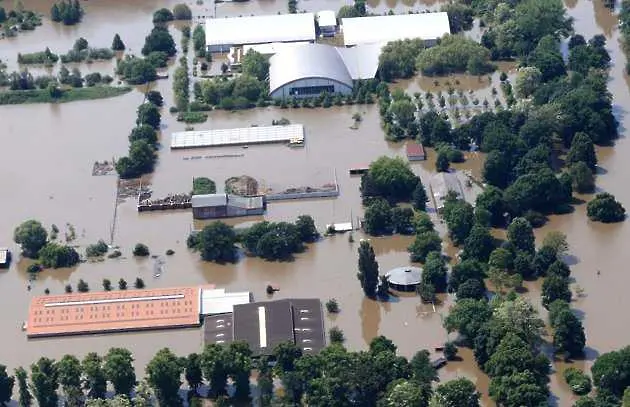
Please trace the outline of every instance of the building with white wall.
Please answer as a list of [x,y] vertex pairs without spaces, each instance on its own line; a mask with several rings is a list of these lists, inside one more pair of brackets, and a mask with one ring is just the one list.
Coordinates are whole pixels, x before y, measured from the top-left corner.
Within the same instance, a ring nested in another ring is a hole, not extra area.
[[451,32],[447,12],[407,14],[348,18],[343,18],[341,22],[345,46],[353,46],[358,44],[385,43],[399,40],[420,38],[424,41],[426,46],[434,46],[438,39]]
[[315,17],[313,13],[292,14],[257,16],[220,18],[208,19],[205,26],[206,38],[206,47],[209,52],[228,52],[231,47],[249,44],[261,44],[277,42],[296,42],[305,41],[312,42],[316,39],[315,26]]

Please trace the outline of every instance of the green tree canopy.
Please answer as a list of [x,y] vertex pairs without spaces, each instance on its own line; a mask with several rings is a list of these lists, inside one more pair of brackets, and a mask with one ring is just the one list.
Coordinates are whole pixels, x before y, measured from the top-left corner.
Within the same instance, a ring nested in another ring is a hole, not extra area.
[[168,9],[166,8],[161,8],[154,12],[153,17],[153,23],[163,23],[171,21],[174,19],[173,13]]
[[6,366],[0,364],[0,402],[3,406],[10,401],[12,397],[15,380],[14,376],[9,376],[7,372]]
[[83,373],[84,373],[83,388],[87,390],[87,394],[89,398],[99,399],[105,397],[107,388],[107,382],[103,366],[103,360],[99,355],[94,352],[90,352],[84,358],[81,365]]
[[46,245],[48,234],[46,230],[39,221],[33,220],[27,220],[20,224],[14,231],[14,239],[15,243],[20,244],[23,252],[26,257],[37,258],[39,251]]
[[226,262],[235,262],[237,253],[235,244],[236,240],[236,235],[232,226],[227,225],[219,221],[215,221],[204,227],[197,237],[198,241],[197,249],[200,251],[201,257],[204,261],[208,261],[221,263]]
[[392,228],[392,216],[390,204],[384,199],[378,198],[371,201],[364,214],[364,222],[363,227],[368,234],[377,236],[391,232]]
[[121,51],[125,50],[126,47],[118,33],[117,32],[114,36],[111,47],[112,50],[117,51]]
[[374,250],[368,241],[362,239],[358,251],[358,269],[357,278],[360,282],[365,295],[369,297],[375,297],[378,283],[378,264],[375,258]]
[[[392,202],[406,201],[410,200],[411,196],[417,185],[417,178],[410,168],[409,164],[400,158],[392,158],[383,156],[371,163],[368,173],[364,176],[367,180],[362,182],[362,191],[363,196],[380,196]],[[364,183],[369,183],[372,188],[364,188]]]
[[145,43],[142,49],[142,54],[146,56],[155,51],[161,51],[166,53],[170,57],[174,56],[176,53],[175,43],[172,37],[166,28],[161,26],[155,26],[150,33],[145,39]]
[[133,358],[131,352],[123,348],[111,348],[105,356],[104,371],[107,378],[112,384],[116,393],[120,395],[129,395],[136,384],[136,379],[135,370],[133,364],[134,359]]
[[432,407],[448,407],[452,406],[465,407],[479,407],[479,394],[476,389],[474,384],[467,378],[459,378],[441,384],[436,388],[429,405]]
[[566,158],[566,164],[570,166],[579,162],[584,162],[593,171],[595,171],[597,163],[597,159],[593,143],[590,137],[585,133],[579,132],[576,133],[571,142],[571,146]]
[[255,50],[251,49],[242,57],[242,72],[261,81],[267,80],[269,73],[269,62],[267,58],[258,52],[254,51]]
[[424,48],[424,42],[419,39],[411,40],[406,38],[405,40],[395,41],[387,43],[383,48],[379,57],[379,71],[381,79],[388,82],[392,81],[398,78],[408,78],[414,75],[416,68],[416,59],[419,54]]
[[180,379],[183,367],[180,359],[167,348],[163,348],[153,357],[146,367],[147,379],[148,383],[154,390],[160,405],[176,405],[182,403],[178,393],[182,383]]
[[425,231],[421,231],[417,233],[413,242],[408,248],[410,255],[411,262],[424,262],[429,253],[435,251],[441,252],[442,246],[442,240],[436,231],[432,230]]
[[38,406],[43,407],[58,407],[58,396],[56,392],[59,385],[58,377],[59,375],[57,366],[54,360],[48,358],[42,357],[35,364],[31,365],[31,379],[33,395],[37,401]]
[[428,254],[423,268],[421,277],[424,284],[430,284],[435,288],[436,292],[445,292],[447,283],[447,269],[445,261],[440,252],[434,251]]
[[507,230],[508,240],[516,250],[530,254],[534,254],[535,250],[535,240],[532,227],[526,219],[522,218],[515,218],[509,225]]
[[615,198],[612,194],[606,193],[598,193],[594,199],[588,202],[587,207],[587,215],[590,220],[608,223],[620,222],[625,220],[625,209]]

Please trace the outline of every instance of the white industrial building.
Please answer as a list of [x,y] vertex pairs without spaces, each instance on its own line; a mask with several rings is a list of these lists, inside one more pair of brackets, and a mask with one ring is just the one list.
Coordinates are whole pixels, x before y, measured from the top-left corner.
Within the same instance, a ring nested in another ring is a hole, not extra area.
[[343,18],[341,23],[344,37],[344,45],[353,46],[358,44],[385,43],[399,40],[420,38],[424,41],[426,46],[434,46],[438,39],[451,32],[447,12],[435,12],[433,13],[408,14],[347,18]]
[[325,10],[317,12],[317,20],[321,35],[325,37],[334,36],[337,30],[337,21],[335,12],[331,10]]
[[206,46],[209,52],[228,52],[231,47],[249,44],[260,44],[278,42],[298,42],[303,41],[312,42],[316,39],[315,26],[315,17],[313,13],[258,16],[236,17],[208,19],[205,26],[206,38]]
[[328,45],[318,44],[305,44],[305,45],[281,49],[270,58],[269,81],[270,97],[281,99],[292,97],[300,98],[317,96],[323,92],[346,95],[352,93],[354,80],[375,78],[378,67],[378,58],[382,47],[378,44],[348,48],[340,48]]

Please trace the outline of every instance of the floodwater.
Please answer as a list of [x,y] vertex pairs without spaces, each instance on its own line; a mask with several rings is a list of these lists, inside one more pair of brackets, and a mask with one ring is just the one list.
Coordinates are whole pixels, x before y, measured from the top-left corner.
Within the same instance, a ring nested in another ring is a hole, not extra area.
[[[109,240],[112,230],[116,183],[115,176],[91,176],[92,163],[127,154],[127,136],[135,121],[135,109],[142,100],[141,92],[132,92],[118,98],[57,105],[0,106],[0,138],[3,143],[0,165],[0,189],[4,192],[0,220],[0,246],[9,246],[15,254],[11,269],[0,271],[0,296],[3,306],[0,321],[5,346],[0,361],[11,368],[29,364],[42,355],[58,358],[67,352],[81,356],[90,351],[104,352],[114,345],[132,349],[139,373],[158,348],[168,346],[181,355],[201,349],[201,331],[194,329],[186,330],[37,340],[29,342],[20,328],[27,315],[30,298],[49,288],[53,294],[62,292],[64,285],[83,279],[94,289],[100,289],[102,278],[132,280],[141,276],[149,288],[210,283],[232,290],[251,290],[256,300],[267,299],[264,289],[269,282],[280,288],[275,298],[311,296],[338,299],[342,313],[327,319],[327,327],[340,326],[351,349],[361,349],[378,333],[392,338],[404,356],[444,342],[448,338],[441,325],[452,299],[443,296],[434,313],[432,305],[420,305],[417,297],[399,297],[386,304],[365,299],[356,280],[356,252],[361,234],[355,233],[355,244],[343,235],[327,238],[310,246],[292,262],[274,263],[244,257],[236,265],[218,265],[201,262],[197,254],[187,251],[185,240],[194,223],[188,211],[138,214],[132,200],[118,205],[113,242],[121,247],[123,258],[41,273],[28,292],[27,260],[21,259],[12,238],[13,230],[21,221],[32,218],[60,226],[62,239],[68,222],[76,228],[77,240],[73,243],[83,247],[101,238]],[[306,145],[301,150],[275,145],[170,152],[168,145],[171,132],[185,129],[166,111],[173,101],[170,81],[158,81],[154,86],[165,96],[161,148],[156,172],[146,179],[156,196],[190,191],[193,176],[209,176],[221,186],[226,178],[245,174],[254,176],[266,186],[281,187],[323,184],[337,179],[341,193],[339,198],[270,204],[265,220],[292,220],[304,213],[311,214],[322,231],[326,223],[351,221],[362,214],[358,178],[348,176],[348,168],[368,164],[380,155],[403,156],[404,146],[386,142],[380,128],[377,105],[319,109],[258,109],[241,112],[213,112],[208,122],[194,126],[198,129],[267,125],[283,116],[306,127]],[[540,239],[548,230],[560,230],[568,234],[575,281],[586,292],[572,304],[584,317],[588,340],[587,360],[577,365],[589,368],[596,355],[630,343],[630,328],[611,317],[615,310],[629,308],[630,300],[623,294],[629,280],[624,266],[630,261],[624,242],[630,240],[630,226],[593,224],[586,219],[585,205],[579,205],[573,214],[554,217],[536,234]],[[42,27],[13,39],[0,41],[0,58],[15,68],[17,52],[34,52],[48,46],[55,52],[66,52],[80,35],[94,46],[109,46],[116,31],[132,51],[139,51],[151,26],[151,12],[161,6],[171,7],[176,1],[137,1],[103,0],[84,3],[86,14],[83,22],[75,27],[58,26],[45,19]],[[630,190],[624,189],[630,148],[625,137],[626,108],[630,103],[615,18],[597,2],[574,0],[567,4],[569,14],[576,19],[576,30],[588,37],[602,32],[607,38],[613,62],[610,85],[622,136],[615,147],[598,150],[601,167],[597,187],[612,193],[630,208]],[[382,271],[410,263],[406,249],[412,237],[371,238]],[[478,383],[487,405],[488,379],[477,369],[470,351],[461,350],[462,361],[451,363],[440,372],[443,379],[466,375]],[[254,2],[217,4],[217,15],[276,13],[285,9],[286,1],[263,0]],[[154,259],[135,260],[129,253],[136,242],[144,242],[160,257],[168,249],[176,250],[159,278],[154,278]],[[448,79],[474,90],[480,100],[491,97],[491,86],[499,88],[495,73],[490,84],[487,77]],[[446,90],[444,78],[437,88],[432,77],[397,83],[410,92]],[[376,9],[391,7],[439,8],[439,1],[416,2],[374,1]],[[562,379],[551,377],[555,404],[566,405],[572,397]],[[338,9],[339,1],[299,1],[300,10]],[[430,161],[411,166],[427,183],[434,166]],[[51,0],[26,1],[24,7],[48,14]],[[84,73],[93,70],[112,74],[113,62],[80,66]],[[471,169],[477,176],[482,164],[481,156],[472,156],[460,169]],[[207,4],[190,6],[196,15],[208,15],[215,11]],[[214,154],[244,154],[240,158],[189,158]],[[529,295],[538,302],[539,283],[527,284]],[[363,118],[357,130],[350,129],[353,113],[360,112]],[[253,220],[240,218],[229,223],[239,225]],[[179,30],[171,29],[179,46]],[[447,247],[449,255],[457,249]],[[556,364],[558,371],[567,366]]]

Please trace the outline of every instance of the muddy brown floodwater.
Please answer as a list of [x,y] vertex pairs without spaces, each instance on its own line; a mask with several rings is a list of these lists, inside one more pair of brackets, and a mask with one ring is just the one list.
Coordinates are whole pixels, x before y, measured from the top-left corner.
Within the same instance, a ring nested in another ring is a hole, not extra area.
[[[139,91],[118,98],[58,105],[31,105],[0,107],[1,173],[0,246],[8,245],[16,255],[10,270],[0,271],[1,325],[4,345],[0,361],[11,368],[29,364],[42,355],[58,358],[67,352],[81,356],[90,351],[104,352],[111,346],[123,346],[133,350],[139,373],[158,348],[169,347],[181,355],[201,349],[201,331],[189,330],[65,338],[28,341],[21,329],[32,296],[43,294],[45,288],[59,294],[65,285],[83,279],[94,289],[100,289],[102,278],[131,280],[141,276],[150,287],[212,283],[230,290],[252,290],[257,301],[268,298],[263,290],[269,281],[280,288],[276,298],[307,296],[338,299],[343,312],[326,323],[344,329],[349,349],[361,349],[375,336],[382,333],[394,340],[403,355],[410,356],[417,350],[445,342],[447,336],[441,325],[452,299],[443,296],[435,311],[412,297],[401,297],[385,304],[365,299],[355,278],[357,244],[342,235],[321,240],[290,263],[272,263],[245,257],[233,266],[205,263],[186,249],[185,240],[193,225],[190,212],[138,214],[132,200],[118,206],[114,242],[122,248],[123,258],[40,273],[28,292],[27,260],[21,259],[12,238],[13,228],[23,220],[33,218],[59,226],[63,238],[66,222],[75,226],[78,246],[111,237],[116,181],[115,176],[91,176],[92,163],[127,153],[127,136],[134,122],[136,106],[143,100]],[[195,126],[199,129],[267,125],[283,116],[306,127],[306,147],[300,150],[281,146],[256,146],[215,150],[169,151],[170,134],[185,127],[164,111],[161,148],[156,172],[148,179],[156,197],[190,190],[192,176],[209,176],[220,185],[230,176],[250,174],[269,186],[321,185],[337,177],[341,192],[340,198],[270,204],[265,220],[293,220],[302,213],[312,214],[321,230],[326,223],[347,221],[361,214],[358,178],[348,176],[347,168],[369,163],[380,155],[403,156],[403,146],[386,142],[379,124],[378,108],[374,105],[310,109],[258,109],[233,113],[214,111],[207,123]],[[573,214],[555,217],[536,234],[539,239],[549,230],[561,230],[568,235],[575,282],[585,293],[572,304],[583,315],[588,339],[587,359],[577,365],[589,368],[597,355],[630,343],[630,325],[621,323],[615,314],[630,307],[630,298],[624,294],[630,278],[624,267],[630,262],[630,251],[624,250],[630,237],[629,222],[616,225],[595,224],[587,220],[584,205],[579,205]],[[161,6],[171,7],[176,1],[101,1],[85,2],[85,20],[75,27],[58,26],[47,19],[37,30],[0,43],[0,58],[16,68],[16,53],[38,51],[48,45],[54,52],[66,52],[80,35],[94,46],[109,46],[116,31],[131,50],[138,52],[151,25],[151,12]],[[577,31],[588,37],[600,33],[606,35],[613,63],[610,84],[622,136],[615,147],[598,149],[601,168],[597,187],[612,193],[630,208],[630,190],[627,186],[630,146],[625,136],[629,95],[615,18],[597,2],[573,0],[567,6]],[[372,238],[382,272],[410,262],[406,250],[411,237]],[[470,350],[461,350],[463,361],[450,364],[440,372],[443,379],[466,376],[477,382],[487,404],[488,379],[476,366]],[[283,0],[217,4],[217,15],[276,13],[287,6]],[[135,260],[129,253],[136,242],[144,242],[159,256],[173,248],[176,254],[168,258],[160,278],[154,278],[154,259]],[[490,84],[487,78],[449,78],[475,90],[478,99],[490,98],[491,83],[498,84],[495,73]],[[439,7],[439,1],[406,2],[370,0],[377,10]],[[556,374],[552,378],[553,404],[567,405],[573,396]],[[422,78],[396,84],[410,92],[436,90],[432,79]],[[339,7],[340,1],[300,1],[299,7],[312,11]],[[169,107],[173,101],[170,81],[159,81],[153,86],[162,92]],[[25,7],[48,14],[52,1],[24,1]],[[411,166],[426,182],[434,167],[430,161]],[[86,73],[89,69],[111,74],[114,62],[80,66]],[[482,163],[480,156],[472,156],[463,166],[478,174]],[[209,15],[215,11],[207,4],[191,6],[196,16]],[[526,284],[533,302],[539,303],[539,283]],[[360,112],[363,119],[357,131],[350,129],[353,113]],[[244,154],[233,158],[189,159],[212,154]],[[253,219],[229,220],[235,226]],[[179,45],[179,32],[172,30]],[[567,367],[556,362],[558,371]],[[500,67],[509,73],[510,65]]]

